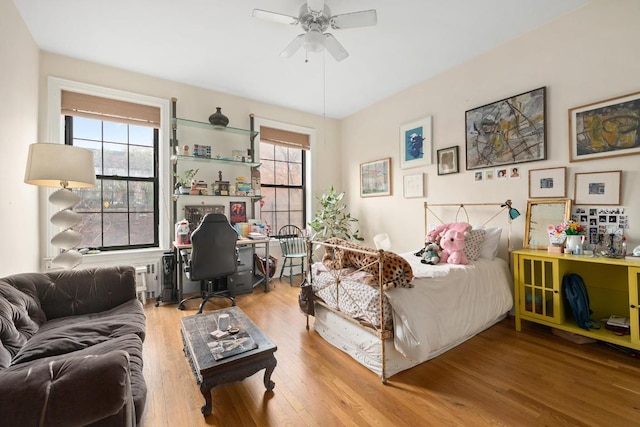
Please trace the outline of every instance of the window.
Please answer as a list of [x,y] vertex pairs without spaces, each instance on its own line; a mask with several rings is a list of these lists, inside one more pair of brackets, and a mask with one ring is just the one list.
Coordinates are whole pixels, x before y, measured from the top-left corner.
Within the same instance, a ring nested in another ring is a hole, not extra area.
[[260,126],[260,153],[261,193],[262,197],[260,210],[261,218],[271,229],[271,234],[276,234],[283,225],[293,224],[305,230],[307,222],[305,206],[306,190],[306,161],[309,144],[307,135]]
[[[115,250],[159,247],[158,227],[159,223],[158,206],[159,193],[158,162],[159,130],[145,123],[139,124],[134,120],[87,114],[74,114],[78,110],[72,110],[72,115],[65,115],[65,143],[89,149],[94,153],[94,165],[96,173],[96,187],[77,190],[81,197],[80,203],[74,207],[74,211],[82,215],[82,222],[73,228],[83,237],[79,247],[89,247],[104,250]],[[65,107],[63,94],[63,112],[70,112]]]

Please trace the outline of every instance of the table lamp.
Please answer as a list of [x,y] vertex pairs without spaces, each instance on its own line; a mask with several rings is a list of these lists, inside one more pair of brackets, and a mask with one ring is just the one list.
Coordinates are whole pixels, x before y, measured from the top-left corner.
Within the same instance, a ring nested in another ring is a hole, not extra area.
[[93,154],[90,150],[70,145],[51,143],[36,143],[30,145],[24,183],[46,187],[60,187],[60,189],[50,195],[49,202],[62,209],[51,217],[50,223],[63,229],[51,239],[51,244],[63,250],[53,259],[51,263],[70,270],[82,262],[82,255],[73,249],[82,241],[82,236],[71,228],[81,222],[82,216],[71,209],[80,201],[80,196],[69,189],[74,188],[87,188],[95,186],[95,175]]

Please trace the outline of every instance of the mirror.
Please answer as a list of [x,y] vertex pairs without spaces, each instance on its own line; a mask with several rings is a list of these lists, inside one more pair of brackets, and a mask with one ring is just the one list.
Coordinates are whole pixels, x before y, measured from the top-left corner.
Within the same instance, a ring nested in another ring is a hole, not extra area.
[[570,218],[571,208],[571,199],[537,199],[527,201],[526,220],[524,238],[524,246],[528,248],[537,249],[546,249],[549,245],[547,226],[551,224],[556,225]]

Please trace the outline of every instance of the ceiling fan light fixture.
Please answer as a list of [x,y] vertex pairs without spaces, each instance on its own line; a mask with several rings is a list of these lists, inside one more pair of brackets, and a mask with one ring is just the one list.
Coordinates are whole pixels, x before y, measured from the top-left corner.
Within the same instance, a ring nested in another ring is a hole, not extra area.
[[318,30],[313,29],[307,32],[304,36],[303,45],[305,49],[309,52],[318,53],[323,51],[324,47],[324,38],[322,33]]

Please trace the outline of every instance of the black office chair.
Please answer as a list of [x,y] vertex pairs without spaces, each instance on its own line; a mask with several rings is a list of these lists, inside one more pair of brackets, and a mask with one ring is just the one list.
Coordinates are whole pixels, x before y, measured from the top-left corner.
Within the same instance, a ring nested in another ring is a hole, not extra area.
[[205,304],[210,298],[228,298],[235,307],[235,297],[227,288],[225,278],[237,271],[237,249],[236,245],[238,234],[228,221],[224,214],[210,214],[205,215],[199,225],[193,232],[191,238],[192,247],[190,255],[187,250],[181,250],[180,254],[184,262],[184,271],[189,280],[201,280],[201,295],[191,296],[180,301],[178,308],[183,310],[185,301],[192,299],[203,298],[197,313],[201,313]]
[[[284,225],[278,232],[277,238],[279,239],[283,259],[283,262],[280,273],[280,278],[282,278],[283,272],[288,263],[289,270],[289,277],[290,287],[292,284],[292,279],[293,267],[299,265],[301,269],[303,280],[305,275],[305,260],[307,256],[307,247],[305,239],[300,228],[294,225]],[[297,260],[300,263],[293,262]]]

